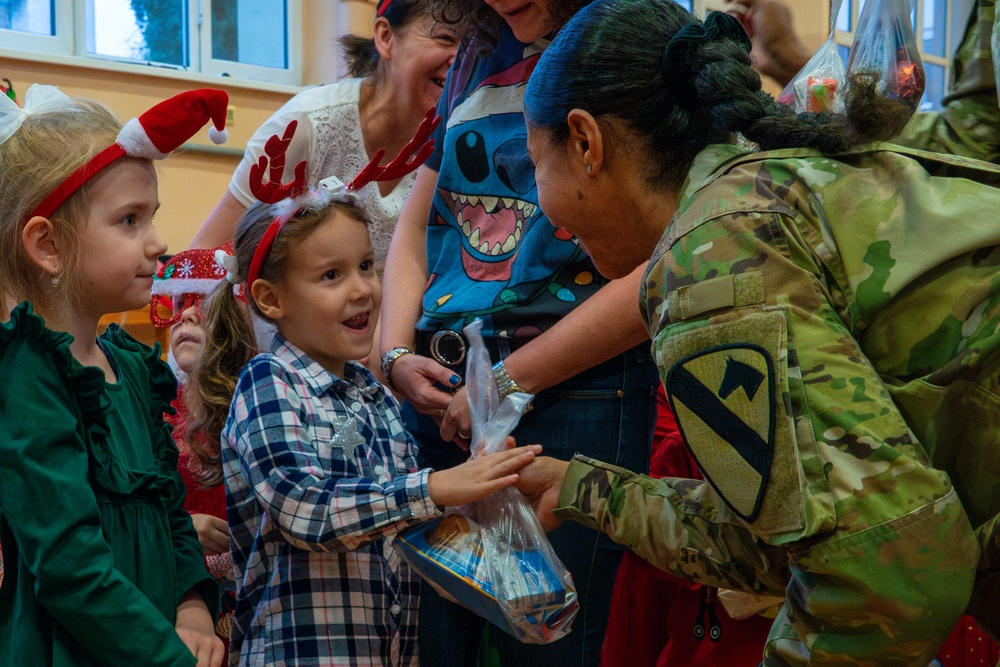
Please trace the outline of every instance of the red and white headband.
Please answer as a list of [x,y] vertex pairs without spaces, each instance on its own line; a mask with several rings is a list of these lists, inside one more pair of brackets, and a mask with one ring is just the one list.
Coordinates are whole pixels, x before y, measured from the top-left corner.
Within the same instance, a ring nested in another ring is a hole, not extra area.
[[[223,143],[227,137],[225,123],[229,94],[219,89],[198,89],[179,94],[157,104],[139,116],[128,121],[117,136],[116,142],[93,157],[69,176],[32,211],[26,220],[39,216],[48,218],[75,192],[85,183],[120,158],[128,156],[156,160],[165,158],[193,136],[210,120],[214,126],[209,130],[209,138],[215,143]],[[22,115],[9,124],[11,136],[27,116],[66,108],[71,100],[53,87],[43,86],[46,100],[45,108],[29,107],[29,99],[37,86],[32,86],[28,91]],[[0,108],[0,119],[16,115],[8,108]]]
[[[274,135],[265,143],[264,152],[256,164],[251,166],[249,178],[251,191],[257,200],[266,203],[288,202],[283,211],[272,221],[255,249],[246,278],[246,293],[260,276],[261,269],[275,239],[285,223],[306,205],[318,206],[331,201],[350,202],[355,192],[372,182],[396,180],[416,170],[434,151],[434,140],[430,138],[440,121],[433,107],[428,109],[414,136],[391,162],[384,166],[379,164],[385,155],[385,149],[381,147],[355,178],[345,185],[334,176],[321,180],[319,190],[310,191],[306,179],[306,160],[295,166],[293,181],[286,184],[281,183],[285,166],[285,155],[297,126],[297,121],[291,120],[281,136]],[[265,170],[268,170],[268,181],[264,180]]]

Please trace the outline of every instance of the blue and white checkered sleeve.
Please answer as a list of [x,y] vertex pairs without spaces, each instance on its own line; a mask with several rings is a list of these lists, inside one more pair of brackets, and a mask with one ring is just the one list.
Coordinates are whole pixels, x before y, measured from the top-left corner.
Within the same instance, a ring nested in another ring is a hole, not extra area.
[[298,392],[305,390],[304,385],[295,381],[274,358],[258,357],[244,369],[237,391],[237,402],[243,405],[234,415],[242,422],[236,444],[242,471],[252,486],[258,502],[290,543],[302,549],[325,551],[353,550],[365,543],[391,535],[439,512],[427,495],[427,470],[397,476],[384,483],[360,476],[336,475],[324,466],[308,425],[308,408]]

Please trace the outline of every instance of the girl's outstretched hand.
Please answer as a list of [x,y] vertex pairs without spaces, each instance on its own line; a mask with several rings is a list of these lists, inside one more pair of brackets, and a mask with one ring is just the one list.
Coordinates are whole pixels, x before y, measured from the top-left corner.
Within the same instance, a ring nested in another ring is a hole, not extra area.
[[562,522],[552,513],[558,504],[559,493],[570,463],[549,457],[539,457],[519,471],[517,487],[527,498],[547,534],[556,528]]
[[476,457],[452,468],[430,473],[428,480],[428,489],[431,500],[440,507],[461,506],[481,499],[497,491],[514,485],[518,480],[518,471],[530,462],[541,450],[541,445],[530,445]]

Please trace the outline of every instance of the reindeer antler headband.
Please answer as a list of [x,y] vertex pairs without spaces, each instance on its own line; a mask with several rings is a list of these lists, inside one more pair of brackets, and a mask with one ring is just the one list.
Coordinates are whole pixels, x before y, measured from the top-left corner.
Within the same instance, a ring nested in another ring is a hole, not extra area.
[[[281,183],[286,163],[286,153],[297,126],[297,121],[291,121],[280,136],[275,134],[265,143],[264,152],[256,164],[250,167],[250,192],[261,202],[274,204],[288,200],[292,205],[273,219],[255,250],[246,276],[246,290],[248,294],[253,283],[258,279],[265,260],[277,236],[286,222],[300,210],[303,204],[318,204],[333,201],[350,202],[355,192],[372,182],[397,180],[415,170],[433,153],[434,141],[430,136],[440,122],[433,107],[428,109],[414,136],[391,162],[384,166],[380,164],[386,149],[379,149],[357,176],[346,185],[334,176],[324,179],[319,184],[322,190],[310,193],[305,177],[307,162],[302,160],[295,168],[293,180],[285,185]],[[308,201],[303,201],[302,195],[309,193]],[[263,180],[267,171],[268,181]]]

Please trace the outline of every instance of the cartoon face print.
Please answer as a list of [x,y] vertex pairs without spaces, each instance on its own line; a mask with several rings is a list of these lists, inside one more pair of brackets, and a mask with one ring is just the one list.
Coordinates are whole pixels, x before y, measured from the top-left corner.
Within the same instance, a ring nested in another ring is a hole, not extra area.
[[[447,318],[453,312],[502,321],[504,311],[516,307],[521,313],[534,308],[550,313],[568,310],[567,304],[585,298],[577,293],[592,283],[592,268],[572,234],[551,225],[538,206],[534,170],[526,149],[527,133],[522,112],[522,101],[525,84],[538,58],[532,55],[504,71],[485,79],[468,97],[453,109],[448,125],[433,217],[428,232],[443,251],[434,261],[425,299],[425,316]],[[531,335],[538,332],[508,331],[508,335]],[[554,299],[563,302],[563,306],[542,305]],[[469,281],[475,282],[474,295],[469,297]]]

